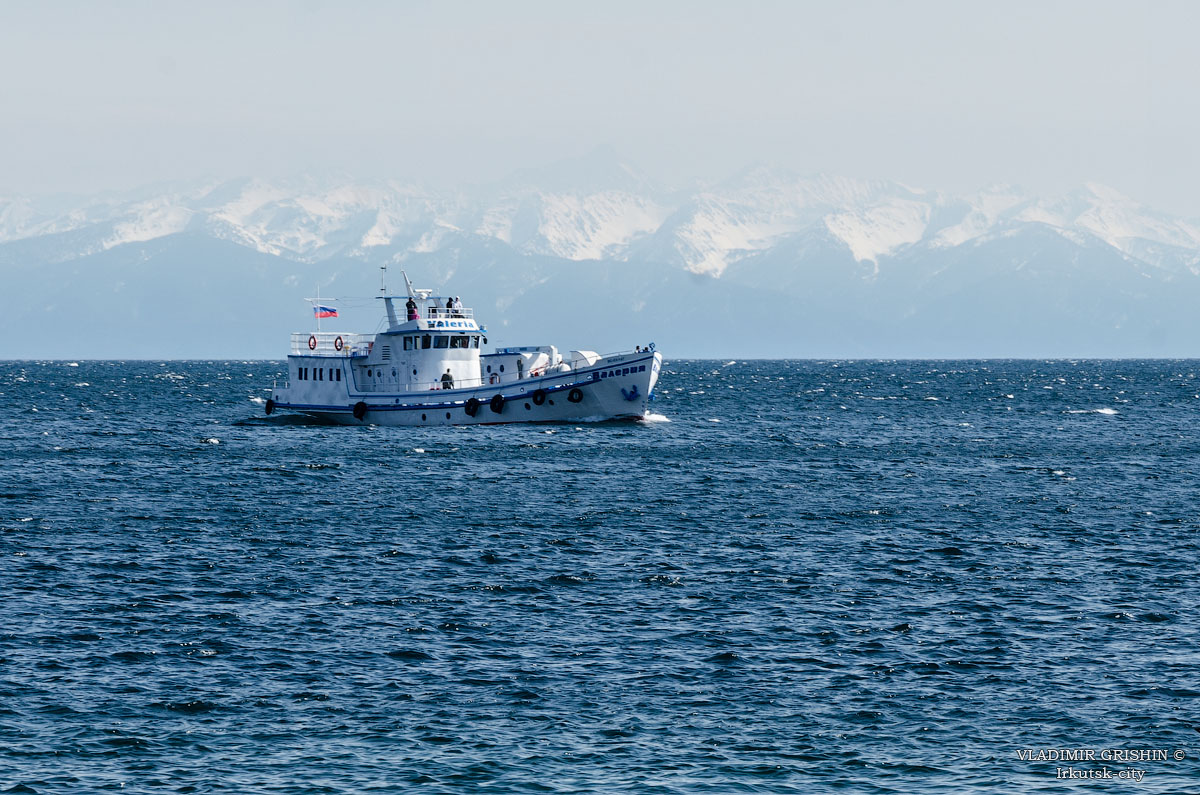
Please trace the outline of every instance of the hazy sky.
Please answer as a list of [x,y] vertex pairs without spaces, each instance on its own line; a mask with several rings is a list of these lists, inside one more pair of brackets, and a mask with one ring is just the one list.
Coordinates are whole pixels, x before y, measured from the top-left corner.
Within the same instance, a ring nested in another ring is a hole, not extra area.
[[1010,2],[481,2],[477,3],[269,2],[23,3],[0,0],[0,195],[120,188],[178,178],[337,172],[453,183],[490,181],[512,170],[586,152],[606,143],[652,176],[669,181],[719,177],[758,161],[798,170],[895,179],[917,186],[965,192],[998,181],[1050,193],[1090,180],[1105,183],[1162,209],[1200,216],[1199,3]]

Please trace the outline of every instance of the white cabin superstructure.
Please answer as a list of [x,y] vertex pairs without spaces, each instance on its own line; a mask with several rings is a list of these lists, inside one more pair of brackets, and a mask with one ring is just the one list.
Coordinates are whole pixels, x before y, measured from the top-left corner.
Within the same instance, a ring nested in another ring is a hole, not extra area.
[[433,296],[430,290],[414,290],[405,275],[408,295],[382,295],[388,328],[374,335],[324,331],[292,334],[287,384],[273,389],[266,411],[291,410],[347,424],[432,425],[577,420],[645,417],[663,358],[652,347],[603,356],[590,351],[572,351],[565,359],[554,346],[504,347],[483,355],[487,331],[476,322],[473,311],[451,296]]

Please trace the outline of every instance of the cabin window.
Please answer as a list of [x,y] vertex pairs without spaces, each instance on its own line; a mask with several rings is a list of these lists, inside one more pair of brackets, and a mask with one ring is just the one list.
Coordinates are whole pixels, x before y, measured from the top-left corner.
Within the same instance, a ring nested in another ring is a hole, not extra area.
[[323,380],[323,372],[324,372],[323,368],[319,368],[316,370],[317,376],[317,380]]
[[434,347],[439,349],[443,349],[448,347],[449,343],[449,337],[444,335],[436,335]]
[[367,376],[369,379],[372,375],[372,371],[373,370],[369,369],[367,371]]
[[475,348],[479,348],[479,337],[480,336],[476,335],[471,338],[471,347]]
[[469,336],[462,335],[464,336],[456,336],[452,337],[451,348],[468,348],[470,340]]
[[340,369],[335,371],[336,373],[336,379],[339,383],[342,379],[341,378],[341,371]]
[[409,337],[405,337],[403,344],[403,351],[411,351],[412,347],[413,338]]
[[422,343],[421,347],[424,349],[428,349],[431,348],[432,339],[431,335],[424,335],[422,338]]

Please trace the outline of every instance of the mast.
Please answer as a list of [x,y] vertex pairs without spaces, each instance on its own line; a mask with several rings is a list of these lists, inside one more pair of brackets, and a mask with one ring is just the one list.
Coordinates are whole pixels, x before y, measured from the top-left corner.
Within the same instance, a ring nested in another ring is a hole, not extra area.
[[386,280],[387,266],[385,262],[381,267],[381,280],[380,297],[384,300],[389,330],[393,330],[397,328],[399,324],[395,311],[392,298],[387,292],[386,285]]

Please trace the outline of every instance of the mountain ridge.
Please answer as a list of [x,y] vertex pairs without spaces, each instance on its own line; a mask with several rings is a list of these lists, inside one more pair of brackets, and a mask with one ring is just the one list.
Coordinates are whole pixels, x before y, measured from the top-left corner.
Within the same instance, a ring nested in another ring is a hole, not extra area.
[[[961,196],[889,182],[827,175],[801,176],[758,164],[715,184],[661,187],[608,150],[563,166],[521,172],[500,183],[441,191],[401,181],[298,178],[181,183],[88,197],[0,198],[0,270],[21,302],[0,327],[19,336],[16,317],[46,345],[41,355],[83,356],[84,346],[103,357],[125,355],[120,344],[103,347],[106,327],[127,339],[128,328],[86,313],[90,327],[101,332],[82,347],[72,303],[105,300],[150,321],[162,344],[136,347],[147,356],[280,356],[284,333],[304,317],[277,297],[298,303],[319,284],[326,295],[376,292],[380,265],[405,267],[420,285],[486,297],[506,344],[553,342],[564,335],[573,347],[630,347],[651,333],[683,355],[750,356],[1193,355],[1200,328],[1190,309],[1200,297],[1200,222],[1154,210],[1094,182],[1057,197],[1038,197],[1004,184]],[[224,304],[241,306],[218,328],[180,306]],[[185,321],[209,327],[211,346],[193,346],[190,336],[160,333]],[[25,356],[30,347],[0,341],[0,356]],[[129,305],[133,278],[147,285]],[[204,271],[222,274],[220,285],[203,279]],[[175,306],[174,314],[156,312],[155,303]],[[277,326],[279,340],[256,339]],[[636,335],[626,346],[621,331]]]

